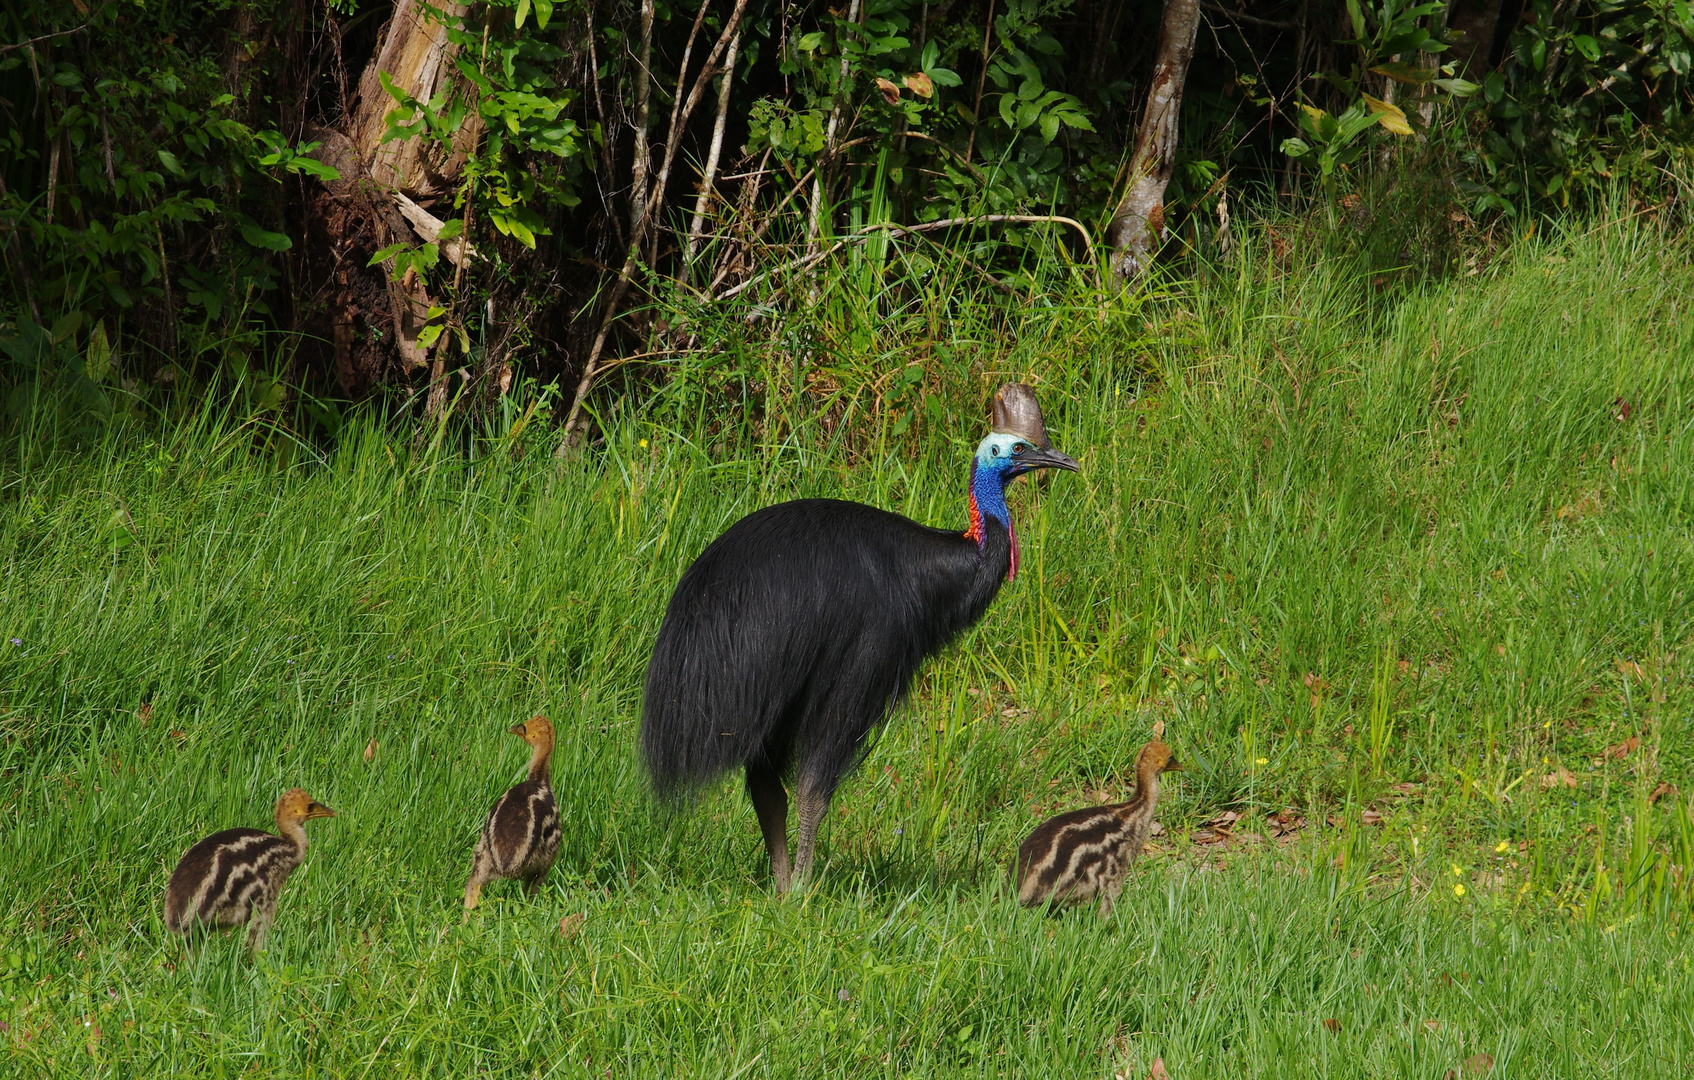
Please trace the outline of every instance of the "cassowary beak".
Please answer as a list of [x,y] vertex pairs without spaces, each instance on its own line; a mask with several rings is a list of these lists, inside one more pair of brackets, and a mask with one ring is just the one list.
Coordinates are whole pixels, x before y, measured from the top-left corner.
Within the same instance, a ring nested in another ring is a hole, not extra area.
[[1050,468],[1076,472],[1080,471],[1078,463],[1067,455],[1055,449],[1034,447],[1015,458],[1012,472],[1014,476],[1039,469]]

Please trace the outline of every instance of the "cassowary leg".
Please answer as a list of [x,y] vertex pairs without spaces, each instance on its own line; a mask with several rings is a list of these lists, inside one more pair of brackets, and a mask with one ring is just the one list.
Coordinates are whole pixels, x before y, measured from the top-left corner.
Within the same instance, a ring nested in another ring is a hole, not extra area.
[[788,800],[779,772],[758,764],[750,763],[746,767],[746,785],[749,797],[753,804],[766,844],[773,876],[779,892],[787,892],[790,886],[791,874],[786,827],[788,807]]
[[797,796],[799,823],[796,852],[795,877],[797,882],[803,883],[809,878],[814,855],[816,836],[821,823],[827,814],[834,788],[819,784],[803,774],[799,780]]

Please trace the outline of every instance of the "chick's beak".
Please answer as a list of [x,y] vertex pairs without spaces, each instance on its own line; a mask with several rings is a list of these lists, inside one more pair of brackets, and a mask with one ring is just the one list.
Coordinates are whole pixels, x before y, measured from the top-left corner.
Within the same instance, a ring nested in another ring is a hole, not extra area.
[[1173,756],[1166,765],[1164,771],[1168,772],[1179,771],[1187,771],[1185,766],[1183,765]]
[[316,802],[311,802],[308,807],[307,814],[308,819],[315,818],[336,817],[337,813],[328,807]]
[[514,735],[524,738],[527,734],[526,724],[519,723],[509,728],[509,732]]
[[1017,458],[1016,474],[1020,475],[1033,470],[1046,468],[1061,469],[1066,471],[1079,472],[1080,468],[1077,462],[1069,456],[1055,449],[1044,449],[1036,447]]

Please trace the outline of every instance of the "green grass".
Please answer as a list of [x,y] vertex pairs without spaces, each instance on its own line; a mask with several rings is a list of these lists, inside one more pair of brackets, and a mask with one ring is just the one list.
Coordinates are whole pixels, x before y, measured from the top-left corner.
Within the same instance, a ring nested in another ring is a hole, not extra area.
[[[0,457],[0,1020],[0,1070],[22,1075],[1044,1075],[1142,1078],[1158,1056],[1174,1076],[1438,1076],[1485,1052],[1498,1076],[1683,1076],[1694,1063],[1694,980],[1683,944],[1694,826],[1672,784],[1692,793],[1689,685],[1694,505],[1694,278],[1683,246],[1613,225],[1519,245],[1487,272],[1393,299],[1325,264],[1292,268],[1250,249],[1237,267],[1147,304],[1141,338],[1094,352],[1083,312],[1036,309],[953,390],[962,401],[1006,372],[1048,375],[1050,427],[1084,469],[1016,492],[1024,570],[974,632],[935,665],[835,804],[814,891],[788,900],[769,893],[755,820],[735,784],[673,818],[649,805],[634,749],[641,673],[665,598],[689,558],[736,517],[779,498],[831,493],[961,525],[964,455],[978,428],[922,444],[917,430],[832,443],[812,421],[735,443],[635,416],[613,424],[603,452],[559,464],[535,438],[414,456],[407,441],[355,424],[326,463],[280,465],[252,426],[187,421],[74,454],[15,430]],[[1161,855],[1143,860],[1111,923],[1018,911],[1002,885],[1014,845],[1044,814],[1110,794],[1156,719],[1192,767],[1162,808]],[[192,963],[162,931],[158,898],[180,850],[213,828],[265,824],[278,791],[296,784],[337,809],[285,892],[267,954],[249,963],[237,938],[218,938]],[[534,901],[499,883],[467,925],[458,905],[480,816],[525,760],[507,725],[539,710],[561,727],[555,779],[567,825],[557,868]],[[1231,806],[1250,834],[1285,807],[1311,823],[1287,842],[1193,843],[1192,829]]]

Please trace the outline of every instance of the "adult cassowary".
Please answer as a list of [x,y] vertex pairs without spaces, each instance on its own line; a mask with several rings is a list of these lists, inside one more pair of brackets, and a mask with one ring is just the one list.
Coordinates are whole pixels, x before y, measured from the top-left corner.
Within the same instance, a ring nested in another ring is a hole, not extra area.
[[[1018,564],[1018,544],[1004,493],[1009,481],[1040,467],[1077,471],[1076,461],[1051,447],[1033,391],[1023,384],[1007,383],[995,396],[992,430],[975,452],[969,491],[970,527],[964,531],[930,528],[881,509],[846,501],[814,499],[785,502],[745,516],[705,549],[684,574],[669,603],[647,674],[640,744],[653,784],[661,795],[677,796],[742,765],[780,892],[809,875],[817,830],[838,783],[862,758],[870,731],[895,708],[922,662],[979,619]],[[791,872],[786,831],[788,803],[783,780],[792,768],[799,810],[799,836]]]

